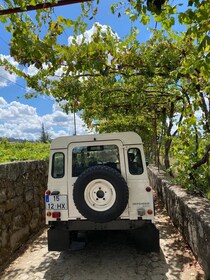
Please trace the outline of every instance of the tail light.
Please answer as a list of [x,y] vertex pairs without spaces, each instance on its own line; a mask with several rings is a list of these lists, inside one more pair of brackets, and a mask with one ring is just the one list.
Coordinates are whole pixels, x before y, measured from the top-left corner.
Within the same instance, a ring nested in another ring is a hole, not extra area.
[[52,215],[53,218],[60,218],[61,214],[60,212],[53,212]]
[[152,188],[148,186],[147,188],[146,186],[146,191],[149,192],[153,189]]
[[148,215],[152,215],[153,213],[154,212],[150,209],[148,209],[147,212]]

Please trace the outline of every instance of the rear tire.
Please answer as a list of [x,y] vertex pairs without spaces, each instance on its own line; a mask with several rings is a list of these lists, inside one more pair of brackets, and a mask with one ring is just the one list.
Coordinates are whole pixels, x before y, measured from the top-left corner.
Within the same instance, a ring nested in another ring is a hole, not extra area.
[[136,229],[130,231],[131,236],[135,243],[135,245],[138,251],[153,252],[158,252],[160,251],[159,236],[159,231],[152,222],[147,224],[146,223],[143,227]]
[[86,218],[91,221],[99,223],[103,223],[111,221],[117,219],[122,213],[125,209],[127,205],[128,201],[128,188],[127,184],[121,174],[116,170],[110,167],[102,165],[98,165],[89,168],[82,173],[78,178],[75,183],[73,191],[73,197],[75,205],[80,213]]

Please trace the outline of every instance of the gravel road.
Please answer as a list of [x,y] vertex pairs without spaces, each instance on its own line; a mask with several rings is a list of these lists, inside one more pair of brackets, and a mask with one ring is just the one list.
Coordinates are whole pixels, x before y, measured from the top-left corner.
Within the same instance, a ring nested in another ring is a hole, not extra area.
[[188,247],[176,229],[172,224],[164,209],[157,202],[156,224],[160,232],[160,242],[161,248],[160,253],[151,253],[137,252],[135,246],[127,232],[120,231],[112,232],[92,232],[89,236],[87,245],[83,249],[65,252],[47,252],[46,230],[42,231],[35,239],[30,241],[19,253],[14,261],[4,270],[0,276],[0,280],[37,280],[41,279],[54,280],[152,280],[163,280],[167,279],[174,280],[204,280],[204,275],[203,270],[196,261]]

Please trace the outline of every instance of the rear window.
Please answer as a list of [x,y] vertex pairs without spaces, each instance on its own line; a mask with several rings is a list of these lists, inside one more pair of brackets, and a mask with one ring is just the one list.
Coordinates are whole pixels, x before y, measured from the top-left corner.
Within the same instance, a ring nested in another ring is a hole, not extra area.
[[65,169],[64,164],[65,160],[64,162],[65,157],[64,159],[64,154],[60,152],[57,152],[53,154],[52,161],[52,171],[51,173],[53,178],[60,178],[64,177],[64,171]]
[[96,146],[81,146],[75,147],[72,151],[72,177],[78,177],[83,171],[92,166],[97,165],[104,165],[109,166],[119,171],[120,171],[119,151],[118,146],[114,145],[100,145]]

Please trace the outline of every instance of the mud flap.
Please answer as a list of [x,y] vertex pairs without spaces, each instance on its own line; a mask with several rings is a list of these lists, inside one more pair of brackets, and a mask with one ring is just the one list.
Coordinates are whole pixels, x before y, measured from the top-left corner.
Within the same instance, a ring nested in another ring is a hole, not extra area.
[[50,228],[48,231],[48,251],[64,251],[69,249],[70,248],[71,240],[71,236],[69,231],[64,229],[58,228]]
[[131,230],[130,233],[135,243],[137,250],[142,250],[146,252],[159,252],[160,250],[159,235],[159,231],[155,226],[155,225],[151,223],[152,224],[147,224],[140,228]]

